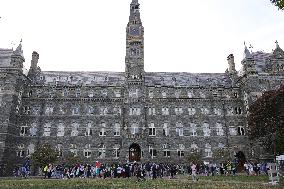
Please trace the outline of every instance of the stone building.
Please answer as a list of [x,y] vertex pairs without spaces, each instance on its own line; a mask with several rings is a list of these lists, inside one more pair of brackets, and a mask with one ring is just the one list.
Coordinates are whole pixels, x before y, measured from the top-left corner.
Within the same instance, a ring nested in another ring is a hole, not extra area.
[[57,149],[59,156],[65,156],[71,152],[81,157],[87,162],[98,160],[102,162],[136,161],[175,162],[187,162],[186,158],[193,149],[197,149],[202,152],[205,161],[211,160],[215,149],[227,147],[232,154],[240,152],[248,156],[252,153],[247,134],[247,111],[250,104],[265,91],[274,89],[284,82],[284,52],[277,43],[272,53],[256,52],[251,52],[245,47],[242,70],[237,72],[235,68],[234,55],[228,55],[228,68],[225,73],[169,73],[156,72],[150,73],[144,71],[144,30],[140,17],[138,0],[132,0],[130,7],[130,15],[126,30],[126,43],[125,72],[50,72],[42,71],[38,65],[39,56],[38,52],[33,52],[30,69],[26,75],[23,71],[24,58],[21,44],[15,49],[0,49],[0,165],[1,175],[10,173],[12,165],[23,162],[35,149],[40,144],[49,143]]

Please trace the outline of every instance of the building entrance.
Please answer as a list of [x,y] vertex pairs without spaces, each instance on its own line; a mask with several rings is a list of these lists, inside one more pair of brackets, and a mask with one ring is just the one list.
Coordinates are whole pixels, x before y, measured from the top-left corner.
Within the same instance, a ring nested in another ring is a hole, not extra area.
[[135,143],[134,142],[131,146],[130,144],[129,151],[129,161],[132,162],[137,161],[135,162],[140,162],[141,156],[141,149],[139,145]]

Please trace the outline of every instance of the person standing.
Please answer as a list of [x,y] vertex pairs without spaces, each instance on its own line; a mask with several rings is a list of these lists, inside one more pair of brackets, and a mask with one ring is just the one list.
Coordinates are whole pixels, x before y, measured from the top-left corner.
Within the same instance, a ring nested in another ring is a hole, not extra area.
[[197,166],[193,163],[191,163],[191,169],[192,175],[191,173],[192,177],[193,182],[194,181],[198,181],[197,172]]
[[43,170],[44,174],[44,179],[46,179],[48,175],[48,165],[46,165]]

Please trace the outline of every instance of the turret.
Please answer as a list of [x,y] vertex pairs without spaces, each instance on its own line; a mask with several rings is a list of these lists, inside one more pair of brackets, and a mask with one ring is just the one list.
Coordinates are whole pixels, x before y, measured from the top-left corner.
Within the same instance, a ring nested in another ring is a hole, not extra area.
[[282,74],[280,75],[284,74],[284,52],[281,48],[278,43],[278,41],[274,42],[276,43],[276,47],[273,51],[270,57],[270,66],[269,64],[270,69],[270,73],[273,74],[278,74],[276,75]]
[[257,74],[256,66],[255,61],[252,54],[248,49],[246,45],[245,44],[244,57],[244,58],[241,63],[242,63],[243,66],[244,74],[249,75],[253,75]]
[[25,62],[24,55],[23,57],[22,43],[21,45],[22,39],[20,43],[18,46],[11,56],[11,66],[17,68],[22,69],[23,67],[23,62]]

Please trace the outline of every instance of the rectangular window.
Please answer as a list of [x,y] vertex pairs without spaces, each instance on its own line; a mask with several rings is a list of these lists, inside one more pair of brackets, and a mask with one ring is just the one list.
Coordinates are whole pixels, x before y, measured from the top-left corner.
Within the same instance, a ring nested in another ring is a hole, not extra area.
[[149,128],[149,136],[156,136],[156,132],[155,128]]
[[182,127],[178,127],[177,129],[176,127],[176,132],[178,136],[184,136],[183,129]]
[[121,97],[121,93],[120,90],[115,90],[114,93],[115,93],[115,97],[120,98]]
[[167,98],[167,94],[164,90],[162,93],[162,98]]
[[245,135],[245,131],[244,127],[240,126],[237,128],[238,135],[242,135],[241,136]]
[[157,156],[157,152],[155,148],[154,150],[153,147],[149,147],[149,151],[151,158],[153,158]]
[[119,148],[115,148],[114,151],[114,158],[119,158],[120,156],[120,152]]
[[100,115],[107,115],[108,114],[108,110],[107,107],[101,107],[100,110]]
[[194,115],[196,112],[195,108],[188,108],[189,115]]
[[192,124],[194,123],[190,124],[191,126],[191,136],[197,136],[197,130],[196,132],[197,128],[196,130],[196,124]]
[[75,95],[77,98],[80,97],[81,93],[79,89],[77,91],[76,89]]
[[131,128],[131,134],[134,135],[139,133],[139,129],[137,125],[132,125]]
[[176,107],[175,110],[175,114],[177,115],[181,115],[183,113],[183,109],[180,107]]
[[194,96],[193,92],[188,92],[187,95],[188,93],[188,98],[193,98]]
[[94,113],[94,108],[91,106],[89,106],[87,112],[90,116],[91,115]]
[[155,108],[149,108],[148,110],[148,114],[151,115],[156,115]]
[[53,111],[53,107],[46,107],[45,114],[48,115],[52,115]]
[[165,150],[164,153],[164,157],[170,157],[170,151],[169,150]]
[[208,149],[205,149],[205,156],[208,157],[212,157],[212,152],[210,148],[206,148]]
[[75,115],[79,115],[79,107],[74,107],[72,110],[72,114]]
[[98,153],[99,157],[97,158],[103,159],[101,158],[105,158],[105,154],[106,150],[105,148],[100,148]]
[[89,150],[84,150],[84,155],[86,158],[90,158],[91,156],[91,151]]
[[130,108],[129,111],[129,115],[138,115],[138,117],[141,113],[141,109],[139,108]]
[[62,95],[63,97],[67,97],[68,95],[69,94],[67,89],[65,89],[64,91],[63,89]]
[[129,92],[129,97],[132,98],[138,98],[139,94],[139,89],[134,89],[130,91]]
[[92,123],[88,123],[86,129],[85,136],[92,136]]
[[162,115],[169,115],[169,108],[165,107],[163,107],[162,110]]
[[44,127],[44,131],[43,136],[50,136],[51,129],[51,125],[49,124],[45,124]]
[[58,126],[57,132],[57,136],[60,137],[64,136],[65,130],[64,132],[65,129],[63,124],[61,122]]
[[114,128],[114,136],[120,136],[120,124],[119,123],[115,123]]
[[28,127],[26,126],[21,126],[20,131],[20,136],[24,136],[27,135],[28,129]]
[[149,98],[154,98],[154,92],[153,91],[149,91]]
[[216,132],[218,136],[223,136],[224,135],[224,131],[221,123],[217,123],[216,126]]
[[176,151],[178,152],[178,157],[184,157],[184,151],[180,150]]
[[101,128],[100,131],[99,136],[106,136],[106,132],[105,128]]
[[115,115],[121,115],[121,108],[119,107],[114,107],[113,111]]
[[237,115],[241,115],[242,113],[242,109],[239,107],[235,107],[235,114]]
[[91,91],[91,93],[90,91],[88,97],[91,98],[95,97],[94,96],[94,92]]
[[163,135],[165,136],[169,136],[169,129],[170,131],[168,124],[169,123],[164,123],[163,126]]
[[71,136],[78,136],[78,135],[79,131],[78,133],[79,124],[77,123],[73,123],[72,125]]
[[204,123],[203,126],[203,132],[204,136],[210,136],[211,132],[211,130],[208,123]]

